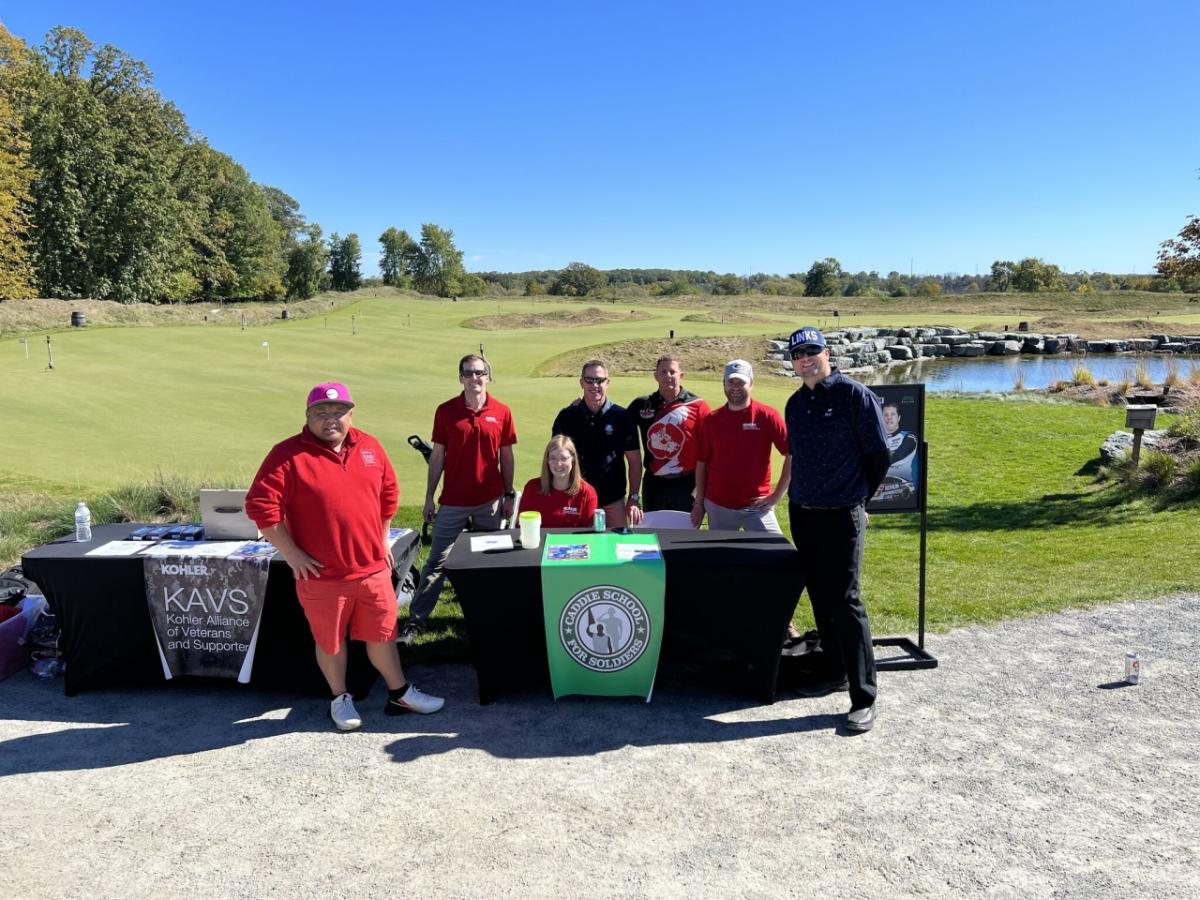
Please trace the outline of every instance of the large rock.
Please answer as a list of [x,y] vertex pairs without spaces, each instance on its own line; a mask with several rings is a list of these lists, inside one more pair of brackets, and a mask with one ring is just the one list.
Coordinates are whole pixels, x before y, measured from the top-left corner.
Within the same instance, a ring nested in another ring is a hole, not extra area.
[[1132,351],[1142,352],[1153,351],[1157,346],[1157,342],[1152,339],[1133,339],[1128,342]]
[[954,345],[952,351],[952,356],[971,357],[983,356],[987,351],[988,345],[981,342],[972,342],[970,343]]
[[949,334],[941,336],[941,343],[953,346],[958,345],[964,345],[973,341],[973,339],[970,335],[958,333],[960,334]]
[[1005,339],[1005,335],[993,332],[978,332],[976,336],[977,341],[992,342],[1001,341]]
[[1021,348],[1023,353],[1039,354],[1043,353],[1045,348],[1045,341],[1039,336],[1030,336],[1025,338]]
[[1001,341],[1001,355],[1010,356],[1020,355],[1022,344],[1019,340],[1014,340]]
[[1159,345],[1158,350],[1165,352],[1184,352],[1186,349],[1186,345],[1181,342],[1169,341]]
[[927,357],[940,357],[949,355],[951,350],[950,345],[939,343],[923,343],[919,345],[921,355]]
[[893,345],[885,348],[890,354],[892,360],[913,360],[913,353],[911,348],[903,345]]
[[[1100,448],[1100,454],[1103,461],[1111,464],[1127,456],[1132,452],[1134,436],[1131,432],[1119,431],[1110,435],[1102,444]],[[1142,445],[1143,450],[1159,446],[1168,434],[1166,429],[1144,431]]]
[[1047,354],[1055,354],[1064,351],[1063,343],[1058,337],[1046,337],[1043,343],[1043,352]]

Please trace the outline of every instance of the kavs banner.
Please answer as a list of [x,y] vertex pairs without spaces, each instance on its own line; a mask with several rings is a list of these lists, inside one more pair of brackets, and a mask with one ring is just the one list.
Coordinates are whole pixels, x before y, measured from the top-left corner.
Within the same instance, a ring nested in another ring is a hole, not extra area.
[[575,694],[651,697],[656,673],[664,623],[665,566],[655,534],[547,534],[541,564],[542,589],[547,652],[554,697]]
[[144,575],[148,605],[166,679],[178,675],[193,675],[236,678],[243,683],[249,682],[268,574],[269,559],[220,558],[196,556],[161,556],[145,558]]

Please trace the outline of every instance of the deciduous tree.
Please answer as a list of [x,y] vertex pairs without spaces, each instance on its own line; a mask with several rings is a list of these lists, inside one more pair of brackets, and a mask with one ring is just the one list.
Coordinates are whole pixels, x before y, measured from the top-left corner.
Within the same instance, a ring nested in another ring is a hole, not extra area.
[[321,277],[328,259],[328,254],[319,224],[313,223],[307,229],[308,236],[289,254],[288,267],[285,277],[286,295],[291,298],[306,299],[314,295],[320,288]]
[[389,285],[406,286],[412,281],[420,252],[419,244],[406,231],[390,227],[378,237],[382,248],[380,266],[384,283]]
[[415,262],[413,276],[414,284],[418,291],[439,296],[453,296],[461,293],[462,280],[464,276],[463,253],[454,245],[452,229],[444,229],[432,223],[424,223],[421,228],[418,257]]
[[27,47],[0,24],[0,300],[31,296],[33,276],[28,243],[30,225],[26,209],[31,198],[30,189],[33,173],[28,160],[29,142],[18,113],[18,93],[28,72],[29,60]]
[[823,260],[815,261],[805,275],[805,296],[838,296],[841,292],[841,285],[842,269],[840,263],[835,258],[829,257]]
[[604,275],[600,270],[581,262],[573,262],[563,269],[551,284],[550,293],[555,295],[570,296],[585,296],[600,290],[608,283]]
[[337,291],[352,291],[361,287],[362,279],[360,268],[361,256],[361,246],[357,235],[352,233],[341,239],[336,232],[330,238],[329,261],[329,270],[332,288]]
[[1158,255],[1157,271],[1164,277],[1189,286],[1200,285],[1200,216],[1191,215],[1176,238],[1163,242]]

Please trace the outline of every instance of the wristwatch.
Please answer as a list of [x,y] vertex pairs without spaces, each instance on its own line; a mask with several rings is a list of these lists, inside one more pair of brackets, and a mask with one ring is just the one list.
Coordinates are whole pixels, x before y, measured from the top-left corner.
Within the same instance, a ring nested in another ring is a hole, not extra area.
[[513,499],[516,495],[515,491],[510,490],[504,492],[504,497],[507,499]]
[[634,505],[638,505],[640,501],[640,493],[634,492],[629,494],[628,503]]

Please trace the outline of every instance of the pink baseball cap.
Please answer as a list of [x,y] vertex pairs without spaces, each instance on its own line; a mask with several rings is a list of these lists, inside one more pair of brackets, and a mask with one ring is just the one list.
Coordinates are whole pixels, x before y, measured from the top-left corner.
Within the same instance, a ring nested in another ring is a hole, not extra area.
[[327,382],[314,386],[308,394],[306,409],[318,404],[331,402],[344,404],[352,409],[355,405],[348,390],[343,383]]

